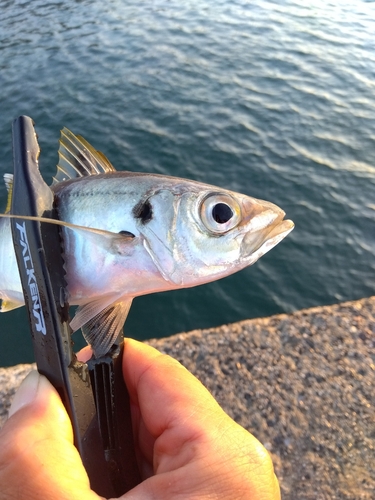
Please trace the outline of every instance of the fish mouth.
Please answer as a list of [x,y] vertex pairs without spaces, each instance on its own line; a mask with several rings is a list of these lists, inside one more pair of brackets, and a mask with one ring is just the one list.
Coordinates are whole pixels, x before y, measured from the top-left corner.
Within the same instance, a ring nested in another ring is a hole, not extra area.
[[244,216],[243,221],[245,233],[241,246],[241,253],[242,257],[254,262],[284,239],[294,228],[294,223],[290,220],[284,220],[285,212],[277,206],[269,202],[256,199],[256,203],[252,202],[243,203]]

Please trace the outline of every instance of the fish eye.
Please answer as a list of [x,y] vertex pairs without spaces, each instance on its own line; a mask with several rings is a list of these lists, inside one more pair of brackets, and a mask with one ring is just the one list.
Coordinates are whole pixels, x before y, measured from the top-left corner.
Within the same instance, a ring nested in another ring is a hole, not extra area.
[[233,212],[229,205],[228,205],[224,203],[218,203],[212,207],[212,216],[215,221],[220,224],[227,223],[233,216]]
[[240,220],[241,214],[239,204],[230,196],[226,194],[221,194],[213,193],[206,197],[201,204],[200,209],[200,213],[202,221],[206,228],[211,232],[217,234],[223,234],[237,226]]

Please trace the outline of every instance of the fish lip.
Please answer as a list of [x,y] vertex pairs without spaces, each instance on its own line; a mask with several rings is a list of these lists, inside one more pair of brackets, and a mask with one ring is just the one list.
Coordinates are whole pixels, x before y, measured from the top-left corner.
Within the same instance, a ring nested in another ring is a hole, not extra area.
[[244,214],[243,221],[245,233],[241,246],[241,256],[251,262],[255,262],[259,258],[275,246],[293,230],[295,224],[289,219],[284,220],[285,212],[277,206],[269,202],[257,200],[257,203],[246,203],[242,205]]
[[245,197],[241,201],[241,225],[246,232],[254,232],[260,230],[262,230],[267,227],[280,222],[285,216],[285,212],[276,205],[270,202],[263,200]]
[[292,231],[294,227],[294,223],[292,220],[281,217],[273,224],[269,226],[269,230],[266,237],[265,242],[266,243],[277,240],[274,244],[276,244],[284,238]]

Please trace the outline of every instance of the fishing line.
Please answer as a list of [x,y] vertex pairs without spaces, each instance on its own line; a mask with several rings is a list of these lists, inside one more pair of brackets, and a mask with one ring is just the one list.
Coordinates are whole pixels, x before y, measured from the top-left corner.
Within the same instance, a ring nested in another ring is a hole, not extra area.
[[99,234],[100,235],[113,238],[118,237],[118,233],[113,232],[101,229],[82,226],[55,219],[48,218],[36,216],[28,216],[9,214],[0,213],[0,217],[3,218],[19,219],[54,224],[66,227],[72,230],[77,230],[75,231],[82,230],[91,233]]

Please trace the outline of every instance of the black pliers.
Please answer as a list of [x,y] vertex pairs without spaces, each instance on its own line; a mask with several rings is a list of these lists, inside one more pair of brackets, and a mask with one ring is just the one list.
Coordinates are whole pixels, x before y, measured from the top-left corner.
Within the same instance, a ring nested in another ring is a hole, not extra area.
[[[87,471],[92,489],[103,497],[118,497],[141,482],[136,459],[132,429],[129,397],[122,374],[123,339],[121,335],[111,349],[105,356],[82,363],[78,361],[73,351],[69,323],[69,307],[65,292],[66,285],[64,277],[63,243],[59,226],[55,224],[14,217],[11,221],[13,240],[29,321],[38,371],[47,377],[57,390],[66,408],[72,423],[75,443]],[[32,120],[24,115],[13,121],[13,138],[14,172],[11,215],[55,218],[53,193],[44,182],[38,168],[39,147]]]

